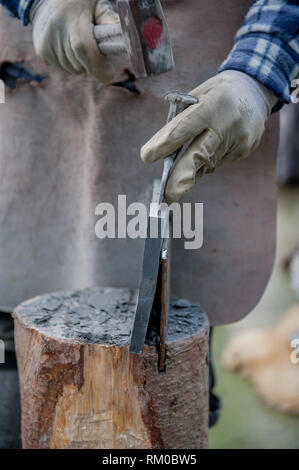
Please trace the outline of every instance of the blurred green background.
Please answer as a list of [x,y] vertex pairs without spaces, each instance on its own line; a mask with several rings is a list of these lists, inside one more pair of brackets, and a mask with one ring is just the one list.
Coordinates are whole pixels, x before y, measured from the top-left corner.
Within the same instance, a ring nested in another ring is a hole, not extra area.
[[273,449],[280,448],[299,449],[299,417],[286,415],[270,408],[260,400],[251,384],[239,376],[225,370],[221,364],[221,354],[230,337],[241,329],[259,326],[271,326],[276,323],[288,308],[298,301],[294,292],[291,288],[288,274],[282,266],[285,260],[299,244],[299,188],[279,189],[278,206],[278,233],[276,258],[274,268],[266,290],[260,302],[251,314],[241,321],[231,325],[215,328],[214,339],[214,353],[217,385],[215,391],[220,395],[223,405],[221,416],[215,427],[210,430],[209,437],[209,448],[218,448]]

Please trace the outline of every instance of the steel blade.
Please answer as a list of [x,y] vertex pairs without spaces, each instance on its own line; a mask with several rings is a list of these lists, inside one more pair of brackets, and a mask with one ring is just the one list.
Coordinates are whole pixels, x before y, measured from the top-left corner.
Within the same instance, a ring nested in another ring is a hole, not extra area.
[[[139,294],[131,337],[130,350],[131,353],[140,354],[142,353],[146,336],[148,326],[151,312],[155,295],[159,269],[160,257],[163,241],[164,240],[162,227],[163,221],[161,217],[148,216],[147,237],[145,241],[144,250],[142,270],[142,276],[139,288]],[[153,227],[158,225],[158,230],[157,237],[151,237],[151,227]]]

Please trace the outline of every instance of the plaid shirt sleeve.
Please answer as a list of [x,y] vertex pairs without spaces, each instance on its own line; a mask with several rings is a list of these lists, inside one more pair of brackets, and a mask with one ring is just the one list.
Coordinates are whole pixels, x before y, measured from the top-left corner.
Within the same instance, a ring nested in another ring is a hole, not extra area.
[[35,0],[0,0],[0,4],[2,4],[7,10],[10,15],[18,18],[22,21],[24,25],[27,25],[29,21],[29,14],[31,7]]
[[299,77],[299,0],[255,0],[249,10],[241,27],[236,34],[233,48],[225,61],[219,68],[218,72],[229,69],[238,70],[248,74],[262,83],[276,95],[280,101],[275,110],[280,108],[283,102],[287,103],[291,102],[292,81]]
[[[234,47],[225,61],[217,72],[229,69],[242,71],[253,77],[262,83],[276,95],[281,102],[289,103],[291,99],[291,82],[299,76],[299,0],[254,0],[246,16],[243,24],[236,34]],[[0,4],[5,6],[13,16],[17,16],[26,25],[29,20],[29,13],[34,0],[0,0]]]

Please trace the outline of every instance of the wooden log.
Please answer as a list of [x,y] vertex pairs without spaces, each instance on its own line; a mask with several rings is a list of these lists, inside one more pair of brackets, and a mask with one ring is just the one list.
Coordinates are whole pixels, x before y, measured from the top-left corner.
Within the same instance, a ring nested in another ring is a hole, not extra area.
[[136,302],[136,292],[126,289],[91,289],[40,296],[23,303],[14,311],[16,348],[18,363],[22,405],[22,434],[23,448],[135,449],[183,449],[207,448],[208,411],[208,320],[200,306],[181,299],[173,299],[171,303],[167,344],[167,372],[161,376],[157,369],[157,352],[155,331],[151,331],[142,356],[130,355],[128,349],[130,334]]

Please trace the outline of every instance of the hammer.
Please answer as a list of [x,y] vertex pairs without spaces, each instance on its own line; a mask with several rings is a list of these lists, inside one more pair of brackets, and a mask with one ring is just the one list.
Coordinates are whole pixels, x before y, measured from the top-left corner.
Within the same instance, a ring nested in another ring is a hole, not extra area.
[[127,53],[131,62],[135,76],[138,78],[143,78],[152,75],[156,75],[173,69],[174,63],[172,51],[167,27],[160,0],[117,0],[117,7],[120,18],[120,24],[111,24],[95,26],[94,31],[95,36],[102,54],[107,56],[117,54]]

